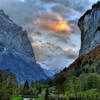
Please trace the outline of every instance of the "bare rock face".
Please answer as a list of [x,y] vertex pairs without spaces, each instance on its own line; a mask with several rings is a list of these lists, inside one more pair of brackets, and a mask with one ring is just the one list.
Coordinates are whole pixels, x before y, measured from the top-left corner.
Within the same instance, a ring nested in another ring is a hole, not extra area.
[[28,81],[35,80],[42,80],[47,78],[47,77],[44,72],[42,68],[41,68],[39,64],[36,63],[34,56],[33,50],[30,42],[27,35],[27,32],[22,30],[22,28],[18,26],[11,20],[10,20],[8,16],[6,15],[5,14],[3,10],[0,10],[0,69],[10,69],[16,76],[19,82],[22,83],[26,80],[30,80]]
[[79,55],[81,56],[82,55],[87,53],[93,49],[94,48],[98,46],[99,44],[100,46],[100,2],[98,2],[98,3],[93,5],[91,10],[88,10],[80,19],[78,25],[80,27],[81,33],[81,47]]

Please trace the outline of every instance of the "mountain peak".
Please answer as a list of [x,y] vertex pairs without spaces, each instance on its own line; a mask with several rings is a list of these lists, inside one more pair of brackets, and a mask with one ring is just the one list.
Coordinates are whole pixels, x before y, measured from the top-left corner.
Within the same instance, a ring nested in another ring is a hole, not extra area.
[[20,83],[24,82],[26,80],[32,81],[33,80],[39,80],[46,79],[47,77],[44,72],[44,71],[40,66],[40,65],[36,63],[34,55],[34,51],[33,50],[26,31],[23,31],[22,27],[21,27],[17,25],[11,20],[10,19],[4,12],[3,10],[0,10],[0,69],[10,69],[11,72],[15,74],[17,78]]

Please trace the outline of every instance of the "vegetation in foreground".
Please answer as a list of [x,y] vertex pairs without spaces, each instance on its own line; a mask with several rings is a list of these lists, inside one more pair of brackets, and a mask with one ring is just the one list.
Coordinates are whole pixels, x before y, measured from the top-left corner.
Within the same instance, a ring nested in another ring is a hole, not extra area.
[[[30,85],[29,84],[27,80],[26,80],[25,84],[19,85],[18,84],[16,80],[16,79],[13,74],[8,71],[10,70],[3,71],[1,71],[0,78],[0,89],[1,87],[0,94],[0,100],[23,100],[23,99],[26,95],[33,96],[36,98],[33,100],[100,100],[100,75],[97,73],[96,72],[87,74],[86,73],[82,74],[78,77],[74,76],[70,76],[69,80],[63,81],[63,77],[61,80],[59,75],[56,76],[55,77],[55,81],[51,81],[43,83],[39,83],[38,81],[34,82],[32,81]],[[6,71],[6,76],[5,74]],[[59,79],[58,77],[59,76]]]

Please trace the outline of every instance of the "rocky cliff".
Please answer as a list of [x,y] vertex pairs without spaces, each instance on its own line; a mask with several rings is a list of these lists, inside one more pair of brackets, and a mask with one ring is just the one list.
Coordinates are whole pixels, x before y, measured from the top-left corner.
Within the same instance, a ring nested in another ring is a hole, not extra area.
[[81,47],[79,55],[86,54],[87,53],[94,48],[99,45],[100,45],[100,2],[98,2],[98,3],[93,5],[92,8],[93,9],[88,10],[80,19],[78,25],[80,27],[81,33]]
[[10,69],[16,76],[19,82],[23,83],[26,79],[30,81],[33,80],[39,80],[46,79],[47,77],[44,72],[42,68],[41,68],[39,64],[36,63],[34,56],[33,50],[30,42],[28,38],[27,33],[26,31],[23,31],[23,29],[17,25],[6,15],[5,14],[3,10],[0,10],[0,69]]

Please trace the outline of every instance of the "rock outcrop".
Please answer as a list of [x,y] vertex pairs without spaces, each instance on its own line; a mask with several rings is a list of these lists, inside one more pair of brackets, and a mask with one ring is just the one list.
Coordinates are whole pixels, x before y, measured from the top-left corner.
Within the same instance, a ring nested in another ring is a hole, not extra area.
[[19,82],[22,83],[26,80],[30,80],[28,81],[35,80],[42,80],[47,78],[47,77],[44,72],[42,68],[41,68],[39,64],[36,63],[34,56],[33,50],[30,42],[27,35],[27,32],[22,30],[22,28],[17,25],[6,15],[5,14],[3,10],[0,10],[0,69],[10,69],[16,76]]
[[81,33],[81,47],[79,55],[81,56],[82,55],[87,53],[94,48],[99,45],[100,45],[100,2],[98,2],[98,3],[93,5],[92,8],[93,9],[88,10],[80,19],[78,25],[80,27]]

